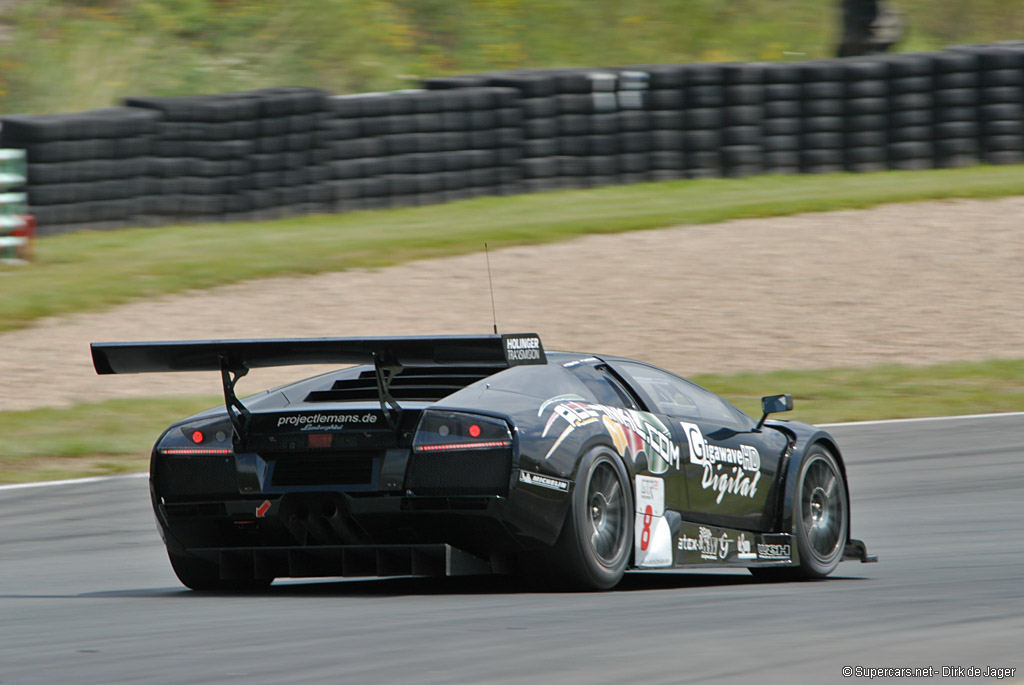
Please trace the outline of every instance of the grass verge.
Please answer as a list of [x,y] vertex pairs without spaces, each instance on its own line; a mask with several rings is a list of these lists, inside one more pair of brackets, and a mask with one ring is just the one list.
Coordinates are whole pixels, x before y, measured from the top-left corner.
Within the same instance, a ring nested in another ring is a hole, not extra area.
[[312,216],[267,222],[210,224],[78,233],[39,239],[36,262],[28,266],[0,266],[0,331],[16,329],[42,317],[103,308],[137,299],[217,286],[250,279],[390,265],[411,260],[479,251],[485,241],[493,247],[551,242],[591,233],[610,233],[747,218],[869,207],[885,203],[954,198],[990,198],[1020,194],[1024,166],[986,167],[964,169],[866,174],[838,174],[674,181],[576,191],[549,192],[502,198],[492,197],[425,207]]
[[[1024,410],[1024,360],[1007,361],[963,362],[926,367],[884,366],[865,369],[840,369],[699,376],[693,379],[727,398],[749,414],[759,416],[761,395],[790,391],[795,397],[795,411],[782,417],[814,423],[1014,411]],[[217,396],[138,400],[115,400],[63,409],[43,409],[20,412],[0,412],[0,435],[4,435],[4,448],[0,458],[0,484],[147,470],[150,446],[171,421],[217,404]]]

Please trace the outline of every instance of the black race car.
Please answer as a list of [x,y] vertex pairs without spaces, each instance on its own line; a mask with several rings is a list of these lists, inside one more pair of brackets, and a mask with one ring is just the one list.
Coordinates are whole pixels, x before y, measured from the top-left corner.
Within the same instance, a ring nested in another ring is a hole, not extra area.
[[[652,365],[624,358],[545,351],[537,334],[469,336],[94,343],[93,361],[98,374],[211,370],[222,375],[225,405],[174,423],[158,440],[152,452],[150,479],[153,508],[175,572],[184,585],[197,590],[258,588],[278,577],[421,575],[520,572],[551,585],[596,589],[613,588],[628,569],[743,567],[767,578],[822,578],[846,558],[873,561],[863,543],[850,537],[850,505],[844,465],[837,443],[826,431],[799,422],[766,421],[767,415],[793,408],[788,394],[763,398],[764,417],[756,421],[706,389]],[[285,364],[356,364],[239,400],[235,383],[251,369]]]

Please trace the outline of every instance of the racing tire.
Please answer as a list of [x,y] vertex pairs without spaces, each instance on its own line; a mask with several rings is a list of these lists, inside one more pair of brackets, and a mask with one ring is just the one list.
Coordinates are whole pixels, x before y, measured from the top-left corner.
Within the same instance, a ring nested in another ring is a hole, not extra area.
[[609,448],[601,446],[590,450],[581,461],[568,513],[560,535],[552,551],[552,569],[555,580],[575,589],[608,590],[619,583],[629,562],[632,547],[633,525],[633,508],[630,481],[618,457]]
[[176,554],[168,551],[169,560],[176,575],[183,585],[194,591],[224,591],[247,592],[257,591],[268,587],[272,582],[274,578],[228,579],[222,579],[217,564],[193,557]]
[[803,580],[824,578],[833,572],[843,557],[848,536],[849,520],[845,479],[836,459],[823,445],[814,445],[804,459],[797,478],[794,495],[798,508],[794,512],[793,534],[798,548],[800,564],[792,567],[750,568],[753,576],[767,580]]

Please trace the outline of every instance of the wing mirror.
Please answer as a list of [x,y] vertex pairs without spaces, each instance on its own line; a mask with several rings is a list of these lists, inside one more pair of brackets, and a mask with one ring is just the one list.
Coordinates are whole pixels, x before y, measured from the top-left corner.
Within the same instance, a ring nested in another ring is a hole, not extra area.
[[791,394],[782,394],[781,395],[767,396],[762,398],[762,406],[763,414],[754,430],[759,431],[770,414],[785,412],[793,410],[793,399]]

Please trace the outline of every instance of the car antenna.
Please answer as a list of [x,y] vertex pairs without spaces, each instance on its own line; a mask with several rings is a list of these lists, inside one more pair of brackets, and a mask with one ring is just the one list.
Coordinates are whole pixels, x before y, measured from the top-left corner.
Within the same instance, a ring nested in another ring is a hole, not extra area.
[[492,280],[488,246],[487,242],[484,243],[489,285],[492,310],[493,331],[496,336],[498,333],[498,329],[496,321],[496,312],[494,296],[493,282]]

